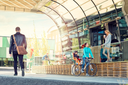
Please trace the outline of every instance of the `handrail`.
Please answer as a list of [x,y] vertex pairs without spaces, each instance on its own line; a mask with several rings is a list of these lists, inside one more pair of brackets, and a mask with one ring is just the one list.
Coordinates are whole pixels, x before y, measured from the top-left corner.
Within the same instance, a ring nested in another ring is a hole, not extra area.
[[[111,43],[111,45],[115,45],[120,44],[126,42],[128,42],[128,41],[123,41],[119,42]],[[79,51],[83,51],[83,49],[78,49],[74,50],[68,50],[68,52]],[[97,46],[92,46],[89,48],[97,47],[101,47],[101,45]],[[65,52],[64,51],[64,53],[65,53]]]

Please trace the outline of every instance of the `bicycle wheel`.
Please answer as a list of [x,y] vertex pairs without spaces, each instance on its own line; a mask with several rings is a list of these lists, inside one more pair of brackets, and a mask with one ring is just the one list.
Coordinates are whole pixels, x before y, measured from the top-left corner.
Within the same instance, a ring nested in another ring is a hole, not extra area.
[[97,68],[95,64],[93,63],[91,63],[87,66],[89,67],[88,72],[89,76],[95,76],[97,72]]
[[81,66],[79,65],[73,65],[72,70],[73,75],[78,76],[81,74]]

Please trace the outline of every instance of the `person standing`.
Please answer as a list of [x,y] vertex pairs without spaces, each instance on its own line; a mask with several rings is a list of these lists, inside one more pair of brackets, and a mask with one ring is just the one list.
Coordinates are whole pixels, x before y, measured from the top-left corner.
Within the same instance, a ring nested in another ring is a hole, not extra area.
[[[16,48],[16,44],[15,46],[13,35],[11,35],[10,40],[10,44],[9,53],[11,57],[13,53],[14,65],[14,76],[17,76],[18,75],[17,70],[17,55],[19,58],[19,60],[22,72],[22,76],[24,76],[25,75],[24,70],[23,59],[23,55],[19,55]],[[17,27],[15,28],[16,34],[14,34],[15,39],[17,44],[17,46],[24,46],[26,50],[27,47],[27,44],[25,35],[21,34],[20,32],[20,30],[21,32],[20,27]]]
[[[91,49],[87,46],[89,46],[88,43],[83,44],[85,45],[83,49],[83,53],[84,53],[82,60],[83,60],[83,62],[81,71],[83,74],[84,70],[85,63],[88,64],[90,62],[84,62],[86,61],[84,60],[88,61],[89,55],[90,54],[93,59],[94,59]],[[86,69],[86,76],[89,76],[88,72],[89,66],[87,66]],[[91,68],[91,70],[92,70],[92,69]]]
[[50,64],[50,60],[48,56],[48,53],[45,53],[47,54],[43,56],[42,59],[42,65],[43,65],[45,60],[48,60]]
[[[103,47],[101,46],[100,54],[101,62],[106,62],[107,60],[107,55],[106,57],[103,53]],[[105,53],[107,53],[106,51]]]
[[[111,39],[111,34],[109,30],[105,30],[106,37],[104,37],[105,39],[105,43],[101,46],[105,46],[103,50],[103,54],[107,57],[107,61],[105,62],[110,62],[111,61],[110,56],[110,51]],[[107,49],[107,55],[106,55],[105,51],[106,52]]]

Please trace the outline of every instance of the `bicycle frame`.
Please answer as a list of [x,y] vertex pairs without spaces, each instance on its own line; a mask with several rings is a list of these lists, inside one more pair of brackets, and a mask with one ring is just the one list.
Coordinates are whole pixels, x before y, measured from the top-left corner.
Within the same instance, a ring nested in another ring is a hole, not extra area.
[[90,64],[90,59],[89,61],[84,68],[84,71],[86,69],[89,64],[91,69],[92,67]]

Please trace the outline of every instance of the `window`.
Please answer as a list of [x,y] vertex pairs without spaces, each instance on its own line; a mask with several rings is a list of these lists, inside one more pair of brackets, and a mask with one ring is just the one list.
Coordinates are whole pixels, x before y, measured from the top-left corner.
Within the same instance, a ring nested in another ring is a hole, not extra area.
[[86,31],[82,32],[82,36],[80,36],[80,45],[84,45],[82,44],[86,43],[90,44],[89,31],[88,30],[84,30]]
[[121,41],[124,41],[127,37],[128,39],[128,27],[126,22],[124,18],[123,18],[120,20],[119,21],[120,33]]
[[93,28],[90,30],[91,32],[90,36],[91,34],[91,46],[96,46],[100,45],[104,43],[104,40],[103,35],[105,35],[104,30],[102,30],[100,26],[96,26],[98,27]]

